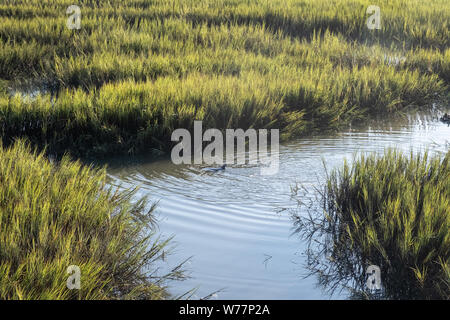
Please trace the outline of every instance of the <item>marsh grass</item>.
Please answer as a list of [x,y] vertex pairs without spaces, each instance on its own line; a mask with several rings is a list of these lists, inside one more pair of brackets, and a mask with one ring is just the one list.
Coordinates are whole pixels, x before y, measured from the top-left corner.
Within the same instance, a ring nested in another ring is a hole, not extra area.
[[[291,0],[287,1],[250,0],[164,1],[79,1],[82,12],[82,30],[69,30],[66,26],[66,10],[71,1],[52,1],[25,0],[3,2],[0,6],[0,79],[11,84],[34,77],[52,85],[58,100],[51,109],[46,96],[27,103],[0,91],[0,125],[4,144],[8,145],[18,137],[27,137],[38,146],[60,155],[67,151],[76,156],[94,156],[143,152],[152,148],[170,150],[170,131],[179,127],[191,128],[194,120],[205,120],[206,126],[220,129],[260,127],[280,129],[284,139],[326,130],[334,130],[353,121],[359,121],[375,114],[395,113],[411,106],[422,106],[440,99],[448,101],[450,58],[448,23],[450,12],[445,0],[422,1],[379,1],[382,12],[382,30],[368,30],[365,24],[367,17],[365,11],[370,1]],[[396,57],[402,58],[400,63],[392,64]]]
[[[135,191],[118,191],[106,186],[106,173],[104,169],[96,169],[84,166],[65,157],[58,163],[51,163],[40,153],[34,152],[24,141],[18,141],[8,149],[0,148],[0,299],[164,299],[169,297],[166,287],[168,280],[182,280],[185,276],[179,265],[164,275],[157,270],[157,263],[170,247],[169,240],[156,237],[153,211],[155,206],[148,207],[146,200],[132,201]],[[65,272],[70,265],[78,265],[81,271],[81,290],[70,290],[65,286],[69,275]]]
[[109,154],[145,152],[147,148],[157,148],[165,151],[170,150],[170,135],[174,129],[183,127],[191,130],[194,120],[204,120],[204,128],[281,128],[282,138],[286,139],[315,132],[319,130],[334,130],[343,124],[381,113],[400,111],[407,107],[423,105],[445,92],[445,85],[436,75],[422,76],[418,71],[399,73],[386,66],[376,71],[367,67],[349,69],[326,67],[318,74],[317,69],[309,68],[301,74],[286,68],[282,78],[274,74],[270,83],[253,71],[241,73],[239,79],[229,75],[221,76],[209,76],[198,73],[192,73],[181,79],[177,77],[165,77],[152,81],[137,83],[131,80],[104,85],[100,89],[89,92],[80,89],[60,91],[57,100],[52,104],[50,93],[31,100],[18,95],[13,97],[0,97],[0,131],[5,144],[9,144],[15,137],[26,137],[40,147],[47,145],[50,152],[60,154],[69,149],[74,156],[100,156]]
[[427,153],[407,155],[389,148],[383,155],[362,155],[330,174],[323,195],[323,208],[308,217],[295,216],[297,231],[308,240],[310,247],[308,254],[308,267],[312,275],[318,276],[319,283],[331,292],[337,289],[350,288],[353,297],[373,297],[366,287],[366,270],[369,265],[380,266],[383,291],[381,297],[389,299],[450,299],[450,235],[450,152],[441,156],[431,156]]
[[[330,130],[377,115],[398,113],[413,107],[426,106],[438,100],[449,101],[450,60],[449,37],[450,8],[445,0],[381,0],[382,30],[368,30],[365,24],[370,0],[341,1],[337,0],[204,0],[141,0],[77,1],[82,10],[82,30],[69,30],[66,26],[66,8],[74,3],[70,0],[4,0],[0,5],[0,134],[4,147],[0,150],[0,299],[167,299],[166,280],[184,278],[179,265],[166,275],[158,275],[155,264],[165,253],[169,241],[155,238],[152,211],[145,213],[145,200],[131,202],[134,192],[119,192],[105,187],[105,171],[86,167],[63,156],[67,152],[76,157],[97,157],[115,154],[135,154],[155,149],[167,151],[171,149],[170,134],[177,128],[192,128],[194,120],[203,120],[205,128],[278,128],[284,139]],[[322,283],[335,288],[342,279],[356,288],[355,295],[364,294],[362,274],[367,263],[381,265],[386,296],[393,298],[448,298],[449,294],[449,182],[448,155],[443,159],[403,155],[391,151],[382,158],[364,157],[331,175],[325,193],[324,210],[328,214],[310,225],[312,231],[326,239],[321,250],[311,260]],[[79,265],[82,272],[82,290],[70,291],[66,287],[68,265]],[[36,79],[46,88],[38,95],[12,94],[10,88],[18,88]],[[16,138],[26,138],[33,146],[59,156],[60,162],[52,163]],[[324,251],[334,259],[332,265],[314,265]]]

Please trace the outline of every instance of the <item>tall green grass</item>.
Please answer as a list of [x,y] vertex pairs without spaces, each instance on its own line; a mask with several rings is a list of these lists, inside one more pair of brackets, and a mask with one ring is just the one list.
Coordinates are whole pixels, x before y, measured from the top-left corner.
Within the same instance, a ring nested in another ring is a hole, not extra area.
[[6,1],[0,5],[0,76],[4,87],[23,88],[26,83],[41,83],[58,101],[51,107],[47,96],[32,103],[0,91],[0,122],[3,143],[8,144],[17,137],[27,137],[41,147],[47,144],[53,153],[71,151],[73,155],[94,156],[170,148],[169,134],[173,128],[191,126],[194,119],[207,121],[206,127],[224,129],[230,126],[279,128],[284,139],[338,128],[352,121],[359,121],[375,114],[400,112],[411,106],[422,106],[438,100],[448,101],[448,88],[450,76],[449,22],[450,12],[445,0],[421,1],[380,1],[382,30],[369,30],[366,26],[366,9],[371,3],[365,0],[345,1],[311,0],[268,1],[264,0],[148,1],[79,1],[82,12],[82,26],[80,30],[69,30],[66,26],[66,10],[71,1],[47,1],[44,6],[39,0]]
[[50,94],[32,99],[20,95],[0,98],[0,132],[6,144],[16,137],[27,137],[34,143],[41,146],[48,144],[48,151],[58,154],[68,149],[78,156],[88,155],[99,156],[106,154],[143,152],[151,147],[169,151],[171,144],[167,143],[173,130],[180,127],[191,129],[195,119],[204,121],[204,127],[223,128],[282,128],[282,137],[286,139],[315,132],[320,128],[335,129],[340,125],[378,113],[399,111],[408,106],[421,105],[434,98],[436,93],[445,93],[445,87],[436,75],[422,76],[417,72],[398,73],[388,67],[375,71],[368,67],[348,69],[326,66],[319,74],[316,69],[310,68],[301,73],[286,67],[282,79],[277,74],[271,77],[273,81],[269,82],[252,72],[242,73],[238,79],[232,76],[206,76],[198,73],[189,75],[182,79],[175,77],[166,77],[140,83],[129,81],[105,85],[97,90],[86,92],[80,89],[61,91],[57,100],[52,104]]
[[[450,60],[449,35],[450,8],[445,0],[378,0],[382,16],[382,30],[369,30],[365,25],[369,0],[340,1],[336,0],[204,0],[138,0],[78,1],[82,11],[82,30],[69,30],[66,26],[66,8],[74,3],[70,0],[4,0],[0,5],[0,136],[5,148],[0,151],[0,298],[51,299],[165,298],[164,279],[184,277],[178,268],[155,281],[149,273],[167,243],[147,236],[145,224],[152,215],[143,216],[144,201],[131,205],[131,193],[117,193],[105,189],[105,172],[84,167],[65,158],[53,165],[16,138],[25,138],[35,146],[60,156],[68,151],[78,157],[145,152],[152,148],[169,151],[172,130],[182,127],[191,129],[195,120],[204,120],[204,128],[279,128],[284,140],[338,127],[379,114],[392,114],[440,100],[449,101]],[[352,167],[330,177],[325,207],[334,221],[324,220],[324,228],[336,231],[340,246],[334,258],[349,258],[345,268],[333,269],[337,276],[349,277],[349,262],[380,264],[386,291],[390,297],[448,297],[448,231],[448,169],[448,160],[409,158],[390,152],[383,158],[363,158]],[[65,286],[67,265],[81,266],[83,288],[79,291],[68,291]],[[19,94],[41,89],[36,97]]]
[[312,243],[309,265],[313,273],[319,275],[319,281],[328,289],[335,289],[341,286],[348,286],[354,290],[355,296],[367,292],[365,271],[370,264],[380,266],[384,299],[450,299],[450,293],[450,152],[442,156],[431,156],[427,153],[407,156],[396,150],[387,150],[384,155],[361,155],[350,164],[346,163],[341,169],[333,171],[329,176],[324,194],[323,213],[308,221],[298,216],[297,225]]
[[[84,166],[65,157],[57,164],[49,162],[43,155],[32,151],[22,140],[7,149],[0,148],[0,299],[164,299],[169,297],[165,286],[168,279],[183,279],[184,275],[178,266],[167,274],[157,274],[155,265],[167,249],[168,241],[157,238],[154,234],[152,207],[146,210],[146,200],[131,202],[134,191],[119,192],[105,186],[106,174],[104,169],[98,170]],[[65,272],[70,265],[78,265],[81,272],[81,289],[69,290],[65,284],[69,275]]]

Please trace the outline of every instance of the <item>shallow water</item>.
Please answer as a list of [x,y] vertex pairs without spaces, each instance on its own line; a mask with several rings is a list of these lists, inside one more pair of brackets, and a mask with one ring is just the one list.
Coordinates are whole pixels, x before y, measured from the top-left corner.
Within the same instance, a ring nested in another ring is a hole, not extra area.
[[[108,172],[112,184],[125,187],[140,186],[140,195],[148,195],[152,201],[160,201],[157,209],[161,234],[168,236],[175,235],[176,251],[167,258],[167,263],[172,266],[193,255],[186,267],[190,272],[191,278],[181,283],[174,283],[170,289],[173,294],[180,294],[198,286],[196,298],[205,296],[217,290],[224,289],[214,296],[223,299],[327,299],[331,297],[315,286],[315,278],[302,278],[307,273],[303,266],[305,244],[293,232],[290,210],[297,208],[297,199],[293,197],[291,188],[298,183],[310,190],[321,185],[325,175],[324,163],[328,169],[342,165],[344,158],[351,159],[355,152],[382,152],[385,147],[395,147],[405,150],[445,152],[450,148],[450,126],[438,121],[436,116],[414,114],[403,120],[377,121],[362,128],[350,128],[338,134],[301,139],[280,145],[280,168],[278,174],[270,176],[261,176],[258,167],[244,166],[232,166],[223,171],[207,175],[197,166],[175,166],[167,159],[149,162],[144,159],[129,161],[122,159],[111,166]],[[344,292],[332,298],[345,298]]]
[[34,101],[38,96],[42,96],[50,94],[52,106],[55,102],[57,97],[57,93],[56,84],[42,79],[34,79],[23,82],[12,83],[7,89],[8,94],[12,97],[17,96],[21,97],[25,101]]

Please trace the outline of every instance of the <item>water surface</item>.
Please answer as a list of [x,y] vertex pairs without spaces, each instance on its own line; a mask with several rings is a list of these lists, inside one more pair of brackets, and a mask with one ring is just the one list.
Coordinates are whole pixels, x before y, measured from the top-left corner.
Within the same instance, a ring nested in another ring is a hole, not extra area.
[[[193,256],[186,268],[190,271],[191,279],[175,284],[169,289],[176,295],[198,286],[196,297],[202,297],[223,288],[215,297],[222,299],[326,299],[331,298],[316,287],[314,278],[302,278],[307,273],[303,266],[305,246],[296,235],[292,235],[293,229],[290,210],[297,208],[297,198],[293,197],[291,188],[298,184],[312,191],[324,181],[325,174],[324,163],[328,169],[342,165],[344,158],[351,159],[355,152],[381,152],[387,147],[395,147],[408,151],[415,151],[446,152],[450,145],[450,126],[440,122],[436,116],[414,114],[402,120],[379,120],[362,128],[350,128],[338,134],[305,138],[280,145],[280,168],[278,174],[271,176],[261,176],[259,167],[233,165],[222,172],[207,175],[197,166],[175,166],[167,159],[152,161],[121,160],[117,163],[113,163],[108,172],[112,184],[127,187],[141,186],[140,195],[148,195],[151,200],[159,201],[158,210],[160,231],[165,236],[175,235],[176,250],[166,261],[173,266],[188,257]],[[332,298],[346,298],[343,293]]]

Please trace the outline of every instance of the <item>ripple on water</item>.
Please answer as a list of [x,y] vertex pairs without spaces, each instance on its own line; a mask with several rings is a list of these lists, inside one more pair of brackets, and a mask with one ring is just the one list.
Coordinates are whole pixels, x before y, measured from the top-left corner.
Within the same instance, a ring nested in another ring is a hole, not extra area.
[[108,171],[112,184],[126,187],[141,186],[140,195],[147,195],[153,200],[159,200],[158,211],[161,233],[168,235],[175,235],[176,251],[167,261],[172,265],[192,255],[193,259],[188,266],[192,278],[171,288],[174,293],[182,293],[194,287],[199,287],[197,295],[201,297],[226,286],[226,291],[218,293],[221,299],[312,299],[329,298],[314,286],[315,279],[300,277],[306,273],[302,266],[303,257],[301,253],[304,249],[300,240],[291,234],[293,230],[288,208],[296,208],[297,202],[291,195],[291,187],[298,182],[311,190],[319,185],[325,178],[324,162],[328,170],[341,165],[344,158],[351,159],[355,152],[381,152],[387,147],[396,147],[406,151],[422,151],[429,148],[431,152],[447,152],[450,141],[450,127],[429,116],[410,115],[405,121],[380,121],[361,129],[352,128],[335,135],[312,137],[289,142],[280,146],[280,171],[274,176],[260,176],[258,166],[230,166],[224,171],[205,175],[201,168],[194,166],[175,166],[168,159],[132,165],[126,164],[113,167]]

